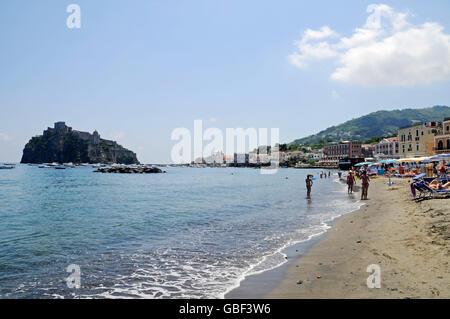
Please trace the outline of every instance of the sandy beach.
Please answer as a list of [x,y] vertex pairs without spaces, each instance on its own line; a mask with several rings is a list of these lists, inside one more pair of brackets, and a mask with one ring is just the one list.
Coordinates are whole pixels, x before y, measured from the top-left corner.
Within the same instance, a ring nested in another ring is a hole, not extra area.
[[[396,184],[389,188],[385,179],[372,180],[369,190],[369,198],[361,208],[338,219],[325,237],[312,246],[306,254],[291,263],[278,285],[264,297],[271,298],[450,298],[450,199],[442,199],[426,200],[418,203],[412,200],[407,180],[395,180]],[[381,288],[368,289],[366,281],[370,273],[366,272],[367,267],[372,264],[380,265],[381,273]]]

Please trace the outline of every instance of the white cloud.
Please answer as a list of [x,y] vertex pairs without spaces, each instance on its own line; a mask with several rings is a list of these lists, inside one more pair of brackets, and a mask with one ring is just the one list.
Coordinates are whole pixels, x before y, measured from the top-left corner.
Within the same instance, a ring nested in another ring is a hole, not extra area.
[[450,79],[450,35],[445,33],[443,27],[437,23],[429,22],[419,25],[414,25],[408,22],[409,13],[400,13],[385,4],[371,5],[366,10],[370,14],[363,26],[354,30],[352,35],[348,37],[339,37],[337,33],[328,27],[324,27],[316,31],[308,29],[303,35],[302,39],[295,42],[298,50],[289,56],[291,63],[300,68],[305,68],[313,62],[332,58],[337,64],[335,71],[331,74],[331,79],[339,82],[360,84],[367,86],[383,85],[388,86],[409,86],[417,84],[426,84]]
[[319,60],[331,58],[336,56],[336,53],[330,46],[327,42],[309,43],[319,40],[323,40],[329,38],[333,38],[338,37],[337,33],[326,26],[324,26],[319,30],[315,30],[307,29],[304,33],[302,39],[299,41],[294,41],[297,47],[299,52],[296,52],[289,56],[289,60],[295,65],[301,68],[306,67],[309,61],[313,59]]
[[310,41],[311,40],[320,40],[332,37],[337,37],[338,35],[335,31],[331,29],[327,26],[323,26],[320,30],[316,30],[308,29],[304,32],[303,36],[300,42],[304,42],[305,43]]

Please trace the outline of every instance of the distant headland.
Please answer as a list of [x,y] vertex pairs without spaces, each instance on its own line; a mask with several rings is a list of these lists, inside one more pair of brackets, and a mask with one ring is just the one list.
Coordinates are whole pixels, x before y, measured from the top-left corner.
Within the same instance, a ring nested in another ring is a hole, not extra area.
[[58,122],[54,124],[54,128],[47,128],[41,136],[36,136],[31,138],[24,148],[21,163],[50,163],[54,162],[63,163],[101,163],[140,164],[135,153],[121,146],[117,142],[100,138],[100,134],[96,131],[91,133],[74,130],[63,122]]

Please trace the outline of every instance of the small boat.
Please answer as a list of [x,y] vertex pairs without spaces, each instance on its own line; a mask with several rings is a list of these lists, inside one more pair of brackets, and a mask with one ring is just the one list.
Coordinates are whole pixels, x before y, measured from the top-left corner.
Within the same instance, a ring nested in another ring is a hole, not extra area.
[[57,165],[59,166],[54,166],[55,169],[62,170],[66,169],[67,168],[63,165]]
[[13,165],[0,165],[0,169],[13,169],[16,167]]
[[69,163],[64,163],[62,164],[66,167],[72,167],[72,168],[76,166],[71,162]]

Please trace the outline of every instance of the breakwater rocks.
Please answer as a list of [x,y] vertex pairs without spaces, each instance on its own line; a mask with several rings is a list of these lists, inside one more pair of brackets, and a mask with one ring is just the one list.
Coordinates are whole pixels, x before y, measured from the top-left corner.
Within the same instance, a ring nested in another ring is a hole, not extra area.
[[166,172],[156,167],[101,167],[94,171],[94,172],[105,173],[113,173],[132,174],[141,174],[162,173],[166,173]]

